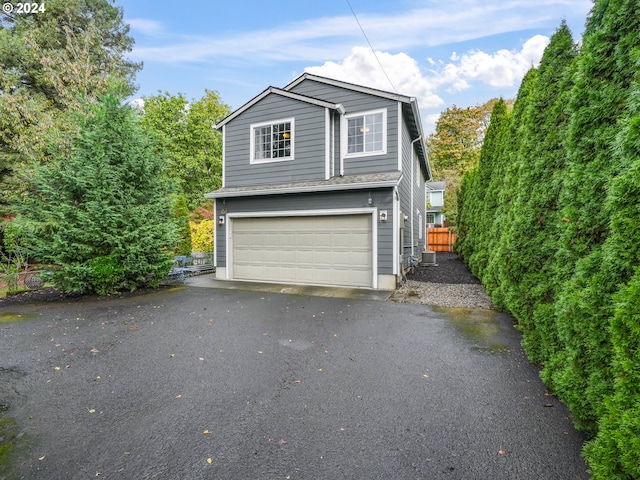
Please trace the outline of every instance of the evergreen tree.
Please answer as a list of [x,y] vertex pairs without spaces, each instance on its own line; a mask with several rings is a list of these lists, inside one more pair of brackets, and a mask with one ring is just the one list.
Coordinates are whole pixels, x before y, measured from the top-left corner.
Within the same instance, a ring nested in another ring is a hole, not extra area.
[[465,197],[465,212],[467,224],[460,251],[474,274],[481,279],[489,261],[489,253],[486,249],[489,243],[489,231],[497,206],[497,195],[489,191],[496,164],[500,157],[502,144],[502,136],[508,124],[509,114],[505,101],[501,98],[494,107],[481,152],[479,163],[474,175],[473,189]]
[[[630,166],[611,183],[610,193],[607,200],[607,211],[611,212],[611,233],[603,247],[603,260],[597,280],[625,285],[613,294],[613,315],[609,330],[613,347],[612,376],[614,380],[614,396],[605,402],[606,409],[599,420],[599,430],[595,441],[586,447],[585,455],[592,466],[595,479],[613,479],[628,480],[640,478],[640,359],[640,244],[640,153],[640,74],[636,72],[636,81],[633,87],[628,118],[623,123],[615,150],[615,156],[619,163]],[[635,62],[640,68],[640,47],[635,52]]]
[[192,252],[191,228],[189,222],[189,211],[187,205],[186,197],[179,195],[176,200],[173,207],[173,217],[175,220],[178,227],[178,237],[177,244],[172,251],[176,254],[174,255],[186,256],[190,256]]
[[577,426],[592,434],[597,433],[597,424],[604,398],[611,393],[611,343],[607,325],[613,314],[612,296],[624,279],[612,273],[611,266],[603,267],[604,258],[602,246],[610,234],[611,212],[604,201],[613,179],[628,167],[627,158],[614,157],[616,136],[620,128],[619,122],[627,115],[630,87],[637,68],[630,55],[640,43],[640,6],[636,0],[600,0],[595,3],[589,19],[577,65],[576,82],[572,90],[569,104],[571,115],[568,138],[569,168],[560,199],[563,205],[562,215],[565,220],[556,261],[560,278],[565,280],[556,305],[559,334],[563,346],[549,363],[545,377],[573,411]]
[[100,98],[80,127],[80,134],[75,138],[69,158],[58,158],[49,164],[36,165],[25,179],[31,187],[22,199],[16,222],[22,229],[31,256],[50,266],[52,281],[64,292],[94,292],[104,294],[156,284],[167,275],[171,265],[169,251],[176,242],[176,225],[172,218],[170,188],[163,171],[165,160],[154,151],[154,144],[141,126],[138,118],[129,106],[121,106],[115,95],[107,95]]
[[571,33],[564,21],[559,28],[551,38],[538,67],[536,86],[529,101],[529,108],[523,121],[525,130],[521,139],[522,164],[518,174],[518,184],[514,194],[510,220],[504,225],[505,235],[501,244],[500,284],[503,290],[505,304],[517,319],[523,331],[523,344],[531,361],[544,365],[557,349],[558,341],[553,306],[558,288],[552,261],[554,252],[558,250],[558,230],[560,221],[558,201],[566,165],[565,137],[569,118],[566,106],[572,83],[572,68],[577,52]]
[[530,99],[536,86],[537,78],[537,70],[531,68],[523,78],[509,121],[501,138],[502,143],[489,186],[487,196],[491,201],[495,201],[495,208],[491,224],[487,226],[488,230],[488,242],[486,248],[490,256],[482,280],[496,307],[504,310],[504,295],[503,290],[507,287],[507,283],[502,281],[500,273],[507,269],[512,271],[522,252],[511,251],[507,248],[506,238],[516,213],[512,202],[518,195],[517,189],[518,183],[521,178],[521,172],[529,167],[524,157],[526,153],[523,148],[526,131],[525,117],[530,107]]
[[133,40],[128,34],[129,28],[123,21],[123,10],[112,6],[108,0],[47,0],[45,11],[29,15],[0,15],[0,126],[0,218],[4,217],[9,191],[20,187],[11,178],[13,172],[29,161],[46,161],[70,146],[70,139],[77,131],[76,113],[81,112],[100,95],[118,85],[118,94],[126,97],[135,91],[134,75],[142,66],[126,59],[125,55],[132,50]]

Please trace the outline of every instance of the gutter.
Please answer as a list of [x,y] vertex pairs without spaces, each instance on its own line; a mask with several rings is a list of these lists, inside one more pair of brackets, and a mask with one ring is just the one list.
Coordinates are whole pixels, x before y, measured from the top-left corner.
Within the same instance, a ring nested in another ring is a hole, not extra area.
[[414,227],[414,219],[415,215],[414,208],[414,185],[415,181],[414,170],[414,144],[422,139],[422,135],[420,135],[411,142],[411,181],[410,179],[411,187],[411,225],[411,253],[412,257],[415,257],[415,250]]

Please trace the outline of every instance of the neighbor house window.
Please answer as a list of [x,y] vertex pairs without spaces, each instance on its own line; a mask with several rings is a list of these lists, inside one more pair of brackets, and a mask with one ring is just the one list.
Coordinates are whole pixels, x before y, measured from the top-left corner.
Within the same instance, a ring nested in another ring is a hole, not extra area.
[[362,155],[381,154],[386,153],[386,110],[379,110],[346,116],[347,155],[356,156]]
[[426,223],[429,224],[434,224],[435,222],[435,214],[433,213],[427,213],[426,216]]
[[287,119],[274,122],[255,124],[251,125],[251,163],[259,163],[289,160],[293,160],[293,137],[294,119]]

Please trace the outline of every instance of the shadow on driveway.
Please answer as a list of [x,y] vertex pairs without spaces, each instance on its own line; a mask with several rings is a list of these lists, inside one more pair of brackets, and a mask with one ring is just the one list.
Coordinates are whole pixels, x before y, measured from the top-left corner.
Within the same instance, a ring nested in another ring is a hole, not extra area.
[[0,466],[0,478],[51,479],[325,479],[588,479],[580,452],[584,437],[573,429],[566,407],[547,394],[536,367],[529,364],[519,344],[520,338],[509,316],[491,311],[437,308],[388,302],[187,287],[178,287],[122,298],[83,299],[6,307],[0,318],[0,403],[7,406],[4,416],[15,420],[24,446],[12,467]]

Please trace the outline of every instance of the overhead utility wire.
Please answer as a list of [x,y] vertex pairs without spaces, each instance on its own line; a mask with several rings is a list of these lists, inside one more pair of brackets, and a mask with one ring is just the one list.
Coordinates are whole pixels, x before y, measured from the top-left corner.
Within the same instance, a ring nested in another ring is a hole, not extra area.
[[349,0],[346,1],[363,35],[369,46],[381,69],[395,93],[398,93],[392,81],[391,81],[378,56],[367,36],[365,31],[360,22]]

